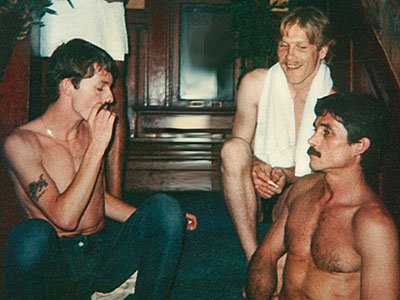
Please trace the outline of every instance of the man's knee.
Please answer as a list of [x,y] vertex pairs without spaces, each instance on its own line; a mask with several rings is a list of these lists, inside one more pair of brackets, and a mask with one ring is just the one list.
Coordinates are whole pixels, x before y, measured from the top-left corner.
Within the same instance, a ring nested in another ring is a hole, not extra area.
[[185,226],[185,218],[184,213],[178,201],[174,198],[166,194],[159,193],[154,195],[147,199],[148,202],[147,207],[151,210],[151,214],[155,217],[156,226],[160,226],[163,231],[167,234],[171,234],[182,233]]
[[10,268],[15,269],[22,273],[29,272],[39,267],[47,262],[54,254],[57,248],[57,242],[58,238],[55,230],[51,224],[44,220],[40,219],[35,219],[31,220],[25,220],[14,227],[11,231],[8,238],[5,255],[5,260],[6,268]]
[[226,141],[223,146],[221,151],[222,167],[222,171],[234,170],[237,169],[239,170],[243,168],[248,168],[251,164],[252,157],[252,153],[250,145],[244,140],[240,138],[233,138]]

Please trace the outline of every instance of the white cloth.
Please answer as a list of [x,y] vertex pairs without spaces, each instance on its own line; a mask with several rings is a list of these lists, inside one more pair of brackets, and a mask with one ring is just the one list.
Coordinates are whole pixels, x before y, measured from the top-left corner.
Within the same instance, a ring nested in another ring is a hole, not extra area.
[[307,153],[309,137],[313,134],[313,123],[315,119],[314,107],[318,98],[328,95],[332,88],[333,82],[331,78],[329,69],[323,61],[313,81],[307,96],[297,140],[296,143],[296,135],[294,111],[294,105],[285,74],[279,63],[276,64],[268,70],[266,78],[259,102],[257,124],[254,145],[254,153],[257,158],[269,164],[273,167],[284,167],[286,168],[295,166],[295,176],[302,176],[310,173],[309,160]]
[[71,0],[75,8],[72,8],[66,0],[52,0],[53,4],[50,8],[56,11],[57,15],[46,14],[41,21],[45,24],[40,30],[40,56],[45,57],[49,57],[58,46],[75,38],[80,38],[88,41],[107,51],[115,60],[124,60],[125,53],[128,53],[128,42],[125,18],[125,12],[123,2],[117,2],[109,3],[104,0]]

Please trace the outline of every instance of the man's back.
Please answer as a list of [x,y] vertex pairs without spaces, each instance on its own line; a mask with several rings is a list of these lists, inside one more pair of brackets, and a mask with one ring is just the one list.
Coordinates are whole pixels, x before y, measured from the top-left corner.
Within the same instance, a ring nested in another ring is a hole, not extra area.
[[285,241],[288,250],[284,276],[284,283],[281,294],[281,298],[294,299],[298,298],[317,299],[360,299],[361,270],[363,266],[362,257],[359,252],[359,248],[364,246],[360,239],[359,230],[366,221],[390,226],[394,225],[391,221],[381,202],[369,188],[363,187],[352,195],[351,202],[347,201],[342,202],[333,195],[327,194],[323,183],[324,175],[313,175],[305,178],[295,185],[289,195],[289,212],[285,232]]

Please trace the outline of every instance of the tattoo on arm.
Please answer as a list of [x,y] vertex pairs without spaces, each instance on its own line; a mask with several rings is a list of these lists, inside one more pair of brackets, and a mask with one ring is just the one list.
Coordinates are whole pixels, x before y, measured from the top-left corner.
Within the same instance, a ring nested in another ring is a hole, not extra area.
[[44,174],[41,174],[38,181],[30,183],[29,186],[29,192],[31,196],[34,201],[38,202],[43,195],[46,191],[46,189],[45,189],[48,185],[47,181],[43,178]]

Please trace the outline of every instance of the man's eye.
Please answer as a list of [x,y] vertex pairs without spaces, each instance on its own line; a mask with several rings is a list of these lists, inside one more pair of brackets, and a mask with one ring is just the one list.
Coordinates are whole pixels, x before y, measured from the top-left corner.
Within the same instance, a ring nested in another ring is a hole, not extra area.
[[297,44],[296,49],[303,51],[307,50],[307,46],[304,46],[298,45]]
[[323,132],[324,136],[327,136],[331,134],[332,133],[328,130],[324,130]]
[[98,87],[97,90],[99,91],[103,91],[103,87]]
[[279,47],[282,48],[286,48],[289,46],[286,44],[279,44]]

